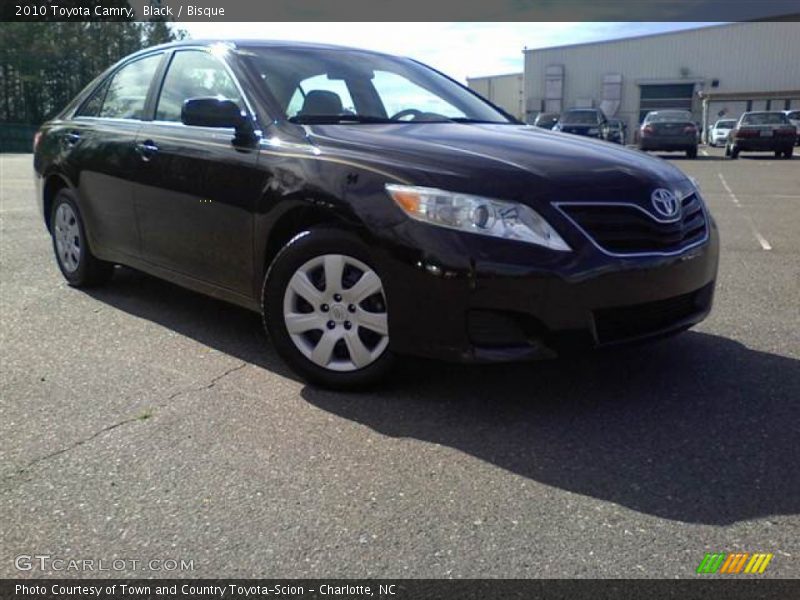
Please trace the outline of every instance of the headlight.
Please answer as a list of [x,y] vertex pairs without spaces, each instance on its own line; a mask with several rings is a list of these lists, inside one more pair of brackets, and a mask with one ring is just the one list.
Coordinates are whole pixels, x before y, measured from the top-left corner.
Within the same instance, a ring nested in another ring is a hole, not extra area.
[[398,206],[411,218],[431,224],[453,229],[500,238],[531,243],[558,251],[572,250],[553,228],[535,211],[526,205],[465,194],[450,192],[432,188],[386,184],[386,190]]

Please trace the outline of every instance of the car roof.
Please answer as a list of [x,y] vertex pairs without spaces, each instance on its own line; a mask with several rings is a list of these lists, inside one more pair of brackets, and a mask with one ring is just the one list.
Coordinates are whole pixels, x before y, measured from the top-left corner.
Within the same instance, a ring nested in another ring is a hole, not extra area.
[[283,40],[247,39],[245,38],[231,39],[207,38],[205,39],[185,39],[147,48],[139,52],[146,52],[158,49],[169,49],[189,46],[193,47],[202,46],[210,47],[217,46],[226,46],[232,49],[263,48],[287,48],[348,51],[356,51],[379,55],[387,55],[380,52],[352,47],[329,44]]

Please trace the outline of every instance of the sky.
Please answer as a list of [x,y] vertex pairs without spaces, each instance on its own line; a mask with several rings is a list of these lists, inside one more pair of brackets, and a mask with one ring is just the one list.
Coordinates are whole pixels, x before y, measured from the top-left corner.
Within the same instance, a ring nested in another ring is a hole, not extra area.
[[455,22],[449,23],[306,23],[300,22],[268,23],[181,22],[180,26],[194,38],[228,39],[233,38],[294,40],[344,45],[411,57],[427,64],[465,83],[467,77],[523,72],[523,48],[536,48],[611,39],[712,25],[714,23],[670,22],[649,23],[639,22],[532,23],[528,22],[498,23]]

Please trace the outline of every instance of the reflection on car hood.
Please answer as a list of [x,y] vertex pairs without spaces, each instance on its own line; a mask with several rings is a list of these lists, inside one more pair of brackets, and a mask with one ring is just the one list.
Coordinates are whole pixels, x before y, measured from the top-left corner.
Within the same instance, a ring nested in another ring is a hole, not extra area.
[[404,174],[415,183],[499,197],[591,198],[621,200],[620,194],[649,195],[654,187],[688,181],[681,171],[666,161],[609,143],[522,125],[436,123],[414,124],[380,125],[317,125],[308,128],[309,138],[324,153],[346,152],[350,157],[359,156],[373,164],[401,165],[406,170]]

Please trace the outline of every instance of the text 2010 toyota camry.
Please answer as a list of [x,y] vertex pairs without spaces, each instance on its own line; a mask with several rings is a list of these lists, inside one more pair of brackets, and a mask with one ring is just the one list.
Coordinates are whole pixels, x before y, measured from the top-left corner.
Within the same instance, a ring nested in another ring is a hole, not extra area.
[[44,125],[35,140],[35,165],[44,220],[52,236],[59,267],[70,284],[80,286],[106,282],[115,264],[127,265],[263,313],[268,335],[283,358],[302,376],[323,386],[350,387],[374,381],[386,372],[395,355],[411,354],[444,359],[490,361],[551,357],[574,348],[605,346],[677,332],[701,321],[710,311],[718,261],[717,229],[694,183],[667,162],[603,142],[526,127],[445,76],[412,60],[345,48],[281,43],[212,43],[182,42],[133,54],[102,74],[56,118]]

